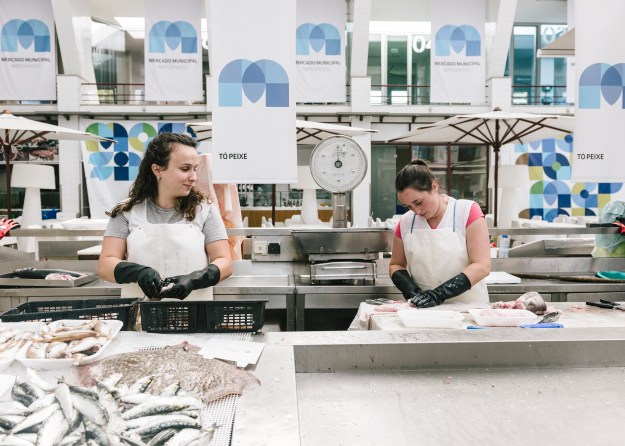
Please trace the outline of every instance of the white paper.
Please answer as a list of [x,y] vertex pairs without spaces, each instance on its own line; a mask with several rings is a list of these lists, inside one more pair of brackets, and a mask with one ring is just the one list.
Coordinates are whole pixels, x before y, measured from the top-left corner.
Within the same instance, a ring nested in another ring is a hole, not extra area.
[[250,364],[256,364],[264,347],[264,343],[251,342],[245,341],[235,341],[219,339],[210,339],[198,353],[207,359],[221,359],[236,362],[238,367],[245,367]]

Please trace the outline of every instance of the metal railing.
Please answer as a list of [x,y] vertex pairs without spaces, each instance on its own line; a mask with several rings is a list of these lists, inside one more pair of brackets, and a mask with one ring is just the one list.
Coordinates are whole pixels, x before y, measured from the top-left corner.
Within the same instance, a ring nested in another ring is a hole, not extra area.
[[[171,101],[163,102],[145,101],[145,83],[82,83],[81,88],[81,105],[109,104],[134,105],[156,104],[163,105],[181,105],[206,104],[206,91],[202,100],[194,101]],[[370,105],[431,105],[430,94],[431,85],[423,84],[372,84],[370,94]],[[530,105],[555,106],[574,105],[567,98],[567,85],[512,85],[512,105]],[[2,101],[3,105],[12,103],[23,104],[41,103],[52,104],[57,101]],[[348,83],[345,104],[351,104],[351,87]]]
[[203,92],[203,99],[196,101],[157,101],[159,102],[145,100],[145,84],[141,83],[83,83],[81,86],[81,105],[110,104],[135,105],[158,104],[186,105],[199,104],[204,104],[206,100],[205,92]]
[[567,100],[567,85],[512,85],[512,105],[542,105],[547,106],[552,105],[556,106],[573,105],[571,101]]
[[372,84],[370,94],[370,105],[430,105],[430,85],[406,84],[402,85],[396,84]]

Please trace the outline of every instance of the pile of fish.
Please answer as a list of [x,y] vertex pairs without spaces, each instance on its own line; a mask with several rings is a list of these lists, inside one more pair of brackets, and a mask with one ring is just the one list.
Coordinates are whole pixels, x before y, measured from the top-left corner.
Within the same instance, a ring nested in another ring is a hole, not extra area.
[[200,349],[185,342],[178,345],[166,347],[162,349],[140,351],[109,356],[92,364],[80,366],[78,369],[81,385],[92,386],[99,380],[105,380],[122,374],[119,384],[131,386],[147,374],[154,378],[146,392],[158,394],[171,386],[177,384],[181,376],[185,378],[179,384],[183,390],[200,398],[206,403],[230,394],[242,394],[258,387],[261,383],[254,375],[231,364],[215,359],[207,359],[195,352]]
[[34,370],[27,369],[28,381],[17,378],[11,392],[12,400],[0,402],[0,444],[22,446],[51,446],[92,445],[107,446],[206,445],[210,444],[215,428],[214,424],[205,428],[206,421],[201,418],[204,402],[181,391],[179,382],[162,390],[159,395],[144,393],[154,378],[148,375],[131,386],[120,385],[121,374],[97,383],[94,387],[82,387],[70,385],[63,381],[54,384],[45,380]]
[[31,359],[73,359],[77,365],[83,359],[98,352],[104,344],[112,339],[112,327],[104,321],[93,319],[78,325],[66,325],[59,321],[52,322],[48,324],[42,323],[39,332],[23,331],[0,325],[0,357],[8,358],[13,357],[20,349],[25,348],[24,357]]
[[0,361],[5,360],[12,360],[15,356],[32,338],[36,334],[33,332],[19,330],[0,324]]

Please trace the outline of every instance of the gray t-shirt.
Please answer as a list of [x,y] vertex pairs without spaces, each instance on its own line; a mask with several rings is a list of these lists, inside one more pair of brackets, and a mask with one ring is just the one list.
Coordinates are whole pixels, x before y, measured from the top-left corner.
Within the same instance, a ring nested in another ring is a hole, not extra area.
[[[219,240],[227,240],[227,235],[225,227],[216,205],[211,202],[207,219],[203,225],[202,231],[205,237],[205,244]],[[146,213],[147,221],[152,224],[174,224],[184,219],[183,215],[177,212],[174,208],[170,209],[166,209],[159,207],[150,200],[146,200]],[[119,213],[116,217],[110,218],[105,232],[104,237],[114,237],[126,239],[130,233],[128,220],[123,213]]]

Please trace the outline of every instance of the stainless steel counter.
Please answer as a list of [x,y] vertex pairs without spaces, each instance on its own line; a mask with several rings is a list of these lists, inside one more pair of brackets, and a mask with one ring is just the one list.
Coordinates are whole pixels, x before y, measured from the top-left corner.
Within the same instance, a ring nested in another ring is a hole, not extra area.
[[[437,445],[446,444],[480,445],[487,444],[618,444],[623,440],[620,425],[624,414],[622,402],[625,397],[625,333],[622,328],[587,328],[548,330],[527,330],[516,328],[497,330],[419,330],[411,332],[315,332],[269,333],[253,336],[253,341],[267,343],[258,364],[252,372],[261,379],[261,387],[239,398],[233,433],[233,445],[413,444]],[[577,422],[581,413],[585,422]]]

